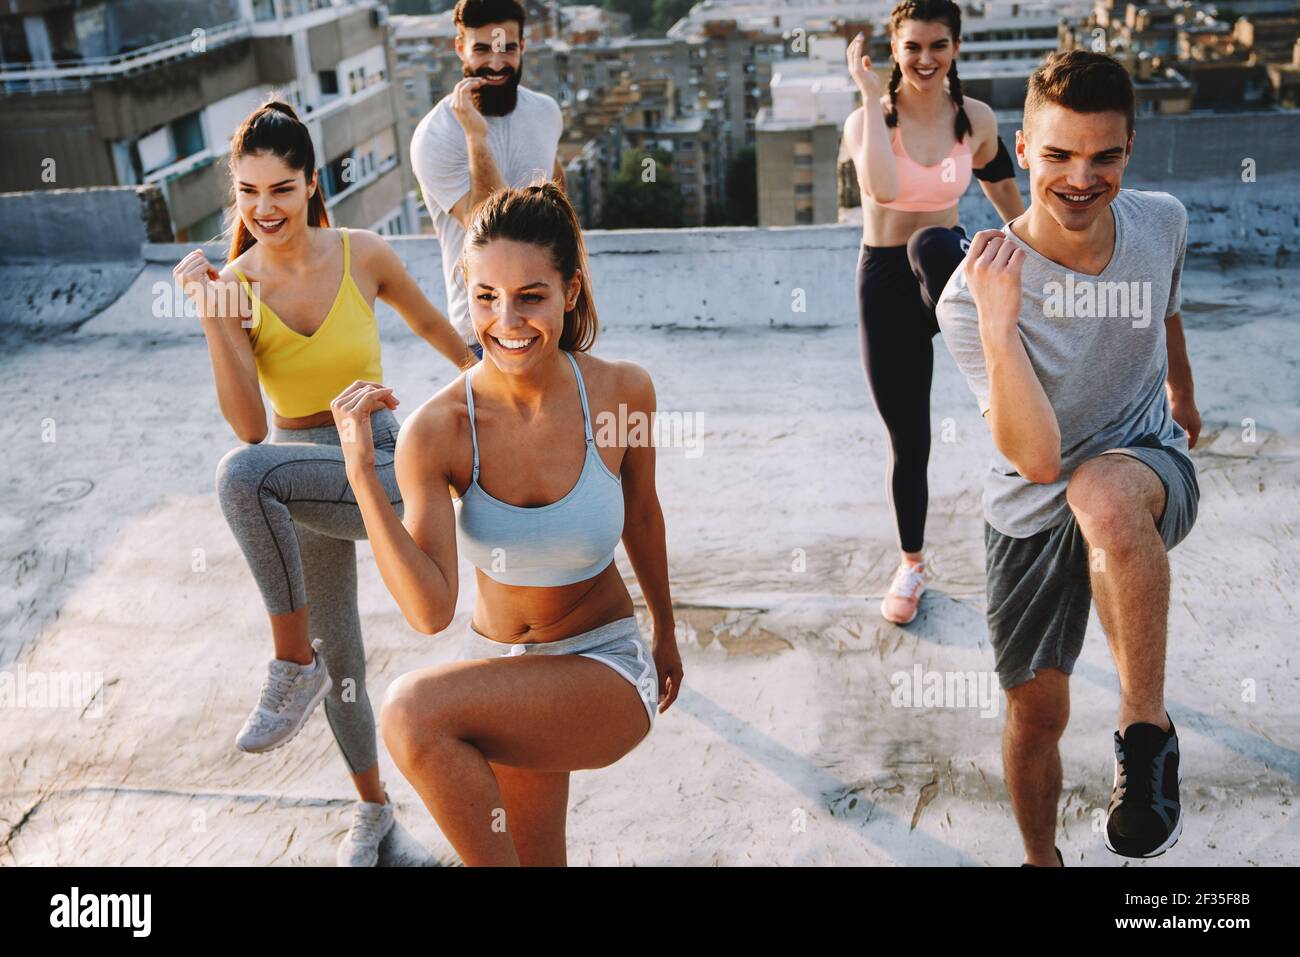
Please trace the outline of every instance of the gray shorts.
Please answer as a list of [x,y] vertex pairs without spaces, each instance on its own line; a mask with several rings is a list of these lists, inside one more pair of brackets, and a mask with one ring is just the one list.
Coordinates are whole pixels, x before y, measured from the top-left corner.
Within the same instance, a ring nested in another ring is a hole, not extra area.
[[[1087,544],[1072,511],[1063,523],[1024,539],[1006,536],[985,522],[987,621],[1001,688],[1008,689],[1033,678],[1039,669],[1056,668],[1070,674],[1083,646],[1092,598],[1089,575]],[[1165,447],[1151,436],[1130,447],[1107,450],[1104,454],[1125,454],[1147,464],[1159,478],[1166,492],[1166,505],[1156,527],[1168,551],[1182,541],[1195,523],[1200,492],[1193,463],[1183,452]]]
[[481,634],[469,623],[462,640],[460,660],[535,655],[552,655],[575,654],[598,661],[614,670],[637,689],[653,726],[658,705],[659,685],[656,666],[650,648],[642,636],[635,616],[629,616],[597,627],[581,634],[549,642],[523,643],[498,642]]

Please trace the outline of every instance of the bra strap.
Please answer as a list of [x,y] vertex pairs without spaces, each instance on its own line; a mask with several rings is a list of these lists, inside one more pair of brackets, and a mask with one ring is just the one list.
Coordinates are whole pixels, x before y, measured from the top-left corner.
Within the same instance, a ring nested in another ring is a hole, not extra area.
[[573,367],[579,388],[584,416],[585,440],[589,445],[594,442],[591,424],[587,397],[584,380],[572,352],[564,351]]
[[472,369],[465,374],[467,404],[471,429],[473,449],[473,464],[472,481],[476,482],[479,474],[479,451],[477,443],[473,395],[472,391],[471,380],[473,370]]
[[345,280],[350,274],[350,245],[348,231],[345,227],[338,227],[342,238],[344,258],[344,272]]
[[247,293],[249,298],[252,309],[252,316],[250,317],[254,325],[257,325],[257,321],[260,317],[260,301],[255,297],[251,286],[242,270],[238,267],[231,264],[230,267]]

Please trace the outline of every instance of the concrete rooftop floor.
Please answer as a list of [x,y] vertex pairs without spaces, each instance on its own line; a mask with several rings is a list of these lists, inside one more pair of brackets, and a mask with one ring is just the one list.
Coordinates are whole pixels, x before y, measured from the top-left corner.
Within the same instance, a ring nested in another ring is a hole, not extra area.
[[[885,433],[869,401],[851,313],[821,327],[707,331],[613,322],[595,351],[640,362],[654,375],[661,409],[696,412],[704,429],[702,456],[662,448],[658,468],[686,680],[684,693],[643,744],[612,768],[574,774],[568,830],[572,865],[1018,865],[1021,852],[1001,773],[1002,702],[991,719],[972,709],[893,708],[891,676],[901,670],[992,671],[984,621],[980,490],[990,442],[973,399],[937,337],[929,527],[933,579],[917,621],[901,629],[883,621],[876,606],[898,559],[884,489]],[[214,466],[236,440],[217,410],[206,349],[196,327],[147,319],[150,284],[169,279],[169,267],[149,264],[122,299],[77,330],[0,357],[5,465],[0,491],[0,664],[10,671],[103,673],[102,695],[87,709],[0,708],[0,865],[331,865],[355,799],[322,712],[287,747],[262,757],[236,753],[232,739],[255,698],[271,647],[261,600],[214,497]],[[1167,698],[1182,741],[1186,828],[1176,848],[1144,866],[1300,864],[1295,798],[1300,772],[1300,693],[1297,688],[1297,489],[1300,425],[1295,266],[1235,265],[1189,260],[1183,309],[1205,431],[1194,454],[1203,495],[1196,529],[1173,553]],[[1098,825],[1112,785],[1111,731],[1117,702],[1115,673],[1095,613],[1073,683],[1072,717],[1063,744],[1065,787],[1058,840],[1068,865],[1124,865],[1104,848]],[[373,702],[404,671],[449,658],[472,609],[474,580],[463,564],[461,605],[450,633],[426,638],[407,628],[361,543],[360,596]],[[384,848],[384,864],[453,864],[455,855],[381,746],[381,761],[400,825]],[[455,371],[391,318],[384,325],[384,365],[407,414]],[[1246,419],[1255,422],[1257,442],[1241,440]],[[621,548],[618,560],[635,595],[635,582]],[[193,571],[195,549],[203,549],[207,570]]]

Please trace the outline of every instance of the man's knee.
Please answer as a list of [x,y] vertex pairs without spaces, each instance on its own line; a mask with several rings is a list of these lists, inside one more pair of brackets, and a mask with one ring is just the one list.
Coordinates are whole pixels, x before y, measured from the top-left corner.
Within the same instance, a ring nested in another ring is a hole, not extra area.
[[1154,526],[1153,503],[1150,491],[1131,468],[1146,469],[1142,464],[1131,460],[1115,462],[1123,456],[1103,455],[1085,462],[1075,470],[1066,487],[1066,500],[1089,544],[1120,555],[1137,546],[1143,533]]
[[1058,669],[1040,669],[1033,679],[1006,690],[1007,702],[1007,730],[1020,739],[1031,738],[1043,743],[1059,741],[1068,723],[1069,714],[1068,675]]

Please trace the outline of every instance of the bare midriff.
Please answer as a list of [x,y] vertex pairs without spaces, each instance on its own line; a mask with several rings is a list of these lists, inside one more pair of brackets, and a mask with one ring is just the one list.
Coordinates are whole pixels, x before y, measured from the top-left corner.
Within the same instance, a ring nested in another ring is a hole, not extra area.
[[542,643],[572,637],[633,614],[633,602],[616,564],[613,560],[605,569],[590,579],[566,585],[539,587],[513,586],[496,582],[480,570],[476,570],[477,598],[472,620],[474,629],[494,641],[513,643]]
[[305,417],[289,418],[281,416],[277,413],[273,413],[273,423],[277,428],[289,430],[305,429],[327,424],[334,424],[333,412],[328,409]]
[[863,243],[868,246],[879,247],[889,247],[904,246],[915,232],[932,226],[955,227],[959,221],[959,210],[957,204],[947,209],[928,212],[908,212],[885,208],[875,203],[868,197],[863,198]]

